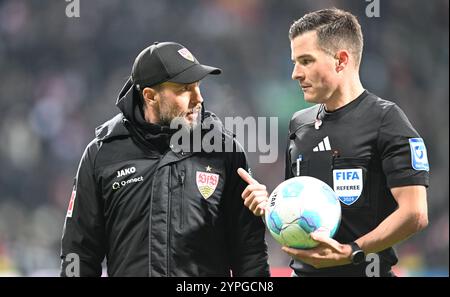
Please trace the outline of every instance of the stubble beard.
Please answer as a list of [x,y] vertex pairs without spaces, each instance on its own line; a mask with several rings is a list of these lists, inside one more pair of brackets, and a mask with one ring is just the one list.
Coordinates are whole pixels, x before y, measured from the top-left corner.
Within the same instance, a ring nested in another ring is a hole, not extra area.
[[[159,114],[159,124],[162,126],[171,126],[172,121],[176,120],[177,124],[181,123],[185,129],[192,130],[197,126],[198,122],[198,118],[195,120],[191,122],[186,119],[187,112],[180,112],[179,110],[165,106],[158,105],[157,107],[157,111]],[[200,115],[200,109],[199,111],[199,117]]]

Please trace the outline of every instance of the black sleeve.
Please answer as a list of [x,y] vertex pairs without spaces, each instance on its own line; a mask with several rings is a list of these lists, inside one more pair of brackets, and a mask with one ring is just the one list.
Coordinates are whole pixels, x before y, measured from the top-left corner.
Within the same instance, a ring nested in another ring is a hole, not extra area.
[[380,128],[377,146],[381,156],[383,170],[387,180],[387,184],[389,188],[410,185],[420,185],[429,186],[429,173],[427,153],[423,140],[413,127],[404,113],[397,105],[393,105],[387,112],[382,121]]
[[73,266],[69,265],[74,262],[66,260],[73,259],[71,255],[75,254],[80,261],[79,266],[79,276],[101,276],[102,270],[101,264],[105,254],[104,234],[103,205],[102,200],[97,190],[97,184],[94,175],[94,157],[97,151],[97,147],[95,142],[91,142],[86,149],[81,159],[75,179],[74,186],[67,213],[64,225],[61,247],[61,276],[66,276],[73,275]]
[[256,216],[244,205],[241,195],[247,184],[241,179],[237,173],[237,168],[242,168],[248,171],[248,167],[245,154],[237,142],[237,153],[228,153],[229,158],[231,158],[229,165],[227,182],[226,186],[227,204],[225,216],[227,221],[227,234],[228,246],[230,250],[230,263],[233,276],[244,277],[270,276],[268,261],[267,246],[265,240],[265,226],[261,218]]

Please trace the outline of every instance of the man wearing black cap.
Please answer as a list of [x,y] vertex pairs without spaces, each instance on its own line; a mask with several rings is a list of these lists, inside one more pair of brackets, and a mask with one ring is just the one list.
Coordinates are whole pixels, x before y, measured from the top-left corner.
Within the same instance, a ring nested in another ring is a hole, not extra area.
[[[199,81],[209,74],[221,74],[220,69],[200,64],[192,54],[182,45],[172,42],[154,43],[136,57],[131,76],[121,91],[116,104],[122,112],[96,129],[96,138],[86,147],[77,172],[64,226],[61,255],[62,263],[61,276],[100,276],[102,272],[101,264],[105,256],[107,260],[107,272],[109,276],[231,276],[268,276],[267,250],[264,238],[264,224],[241,203],[240,194],[246,186],[236,174],[237,167],[247,167],[245,154],[233,135],[225,130],[216,116],[203,110]],[[169,128],[174,119],[180,120],[186,131],[206,131],[219,133],[222,147],[231,142],[234,152],[195,152],[191,150],[176,150],[171,138],[176,130]],[[79,265],[74,265],[73,261],[79,258]]]

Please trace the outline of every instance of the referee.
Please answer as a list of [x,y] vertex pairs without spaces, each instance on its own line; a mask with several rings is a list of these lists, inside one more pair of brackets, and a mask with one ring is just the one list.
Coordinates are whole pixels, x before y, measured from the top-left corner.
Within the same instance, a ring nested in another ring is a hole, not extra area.
[[[403,112],[396,104],[378,97],[363,88],[359,76],[359,68],[363,47],[363,38],[360,25],[353,14],[337,9],[324,9],[307,14],[292,24],[289,33],[294,70],[291,77],[299,82],[307,102],[316,103],[313,107],[296,112],[290,122],[286,162],[286,179],[301,175],[313,176],[329,184],[336,192],[341,202],[342,210],[342,221],[334,240],[319,233],[312,233],[311,237],[320,243],[315,249],[301,250],[285,247],[281,248],[292,257],[291,266],[296,276],[394,276],[391,269],[398,261],[392,246],[426,227],[428,223],[426,187],[429,183],[429,168],[424,141],[415,130]],[[239,169],[240,176],[249,184],[243,193],[244,203],[255,215],[262,215],[267,201],[265,186],[252,179],[243,169]],[[371,269],[369,259],[379,258],[378,267]],[[376,253],[378,257],[366,257],[370,253]]]

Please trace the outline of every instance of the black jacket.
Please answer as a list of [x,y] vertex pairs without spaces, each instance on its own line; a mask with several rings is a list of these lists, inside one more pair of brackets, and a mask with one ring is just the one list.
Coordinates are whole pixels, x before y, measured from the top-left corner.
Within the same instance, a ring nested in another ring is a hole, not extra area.
[[[136,114],[139,99],[133,85],[129,84],[122,89],[117,105],[123,112],[96,129],[96,138],[87,146],[80,163],[75,181],[72,200],[64,226],[61,255],[62,261],[61,275],[65,277],[67,265],[72,262],[66,261],[67,254],[76,253],[80,258],[80,276],[101,276],[101,263],[106,255],[108,276],[230,276],[230,270],[233,276],[269,276],[267,249],[264,239],[264,226],[260,218],[255,217],[243,204],[241,196],[245,184],[236,173],[237,168],[247,166],[245,154],[232,135],[224,130],[219,120],[213,114],[203,113],[202,128],[207,119],[213,124],[215,131],[220,133],[222,145],[231,142],[236,152],[195,152],[191,153],[175,152],[169,148],[168,143],[171,133],[165,133],[163,128],[155,125],[145,128],[137,127]],[[160,128],[160,132],[151,131]]]

